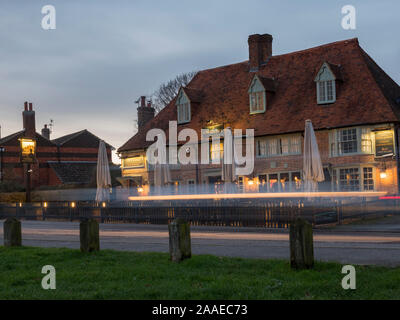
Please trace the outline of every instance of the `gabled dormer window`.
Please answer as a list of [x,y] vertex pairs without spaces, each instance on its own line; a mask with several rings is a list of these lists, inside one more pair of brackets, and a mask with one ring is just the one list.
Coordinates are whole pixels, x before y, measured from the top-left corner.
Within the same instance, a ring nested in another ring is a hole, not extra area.
[[178,124],[182,124],[185,123],[190,122],[191,118],[191,106],[190,101],[188,97],[182,88],[181,89],[178,94],[177,101],[176,99],[177,113],[177,120]]
[[335,75],[332,71],[328,63],[325,62],[320,69],[314,81],[316,82],[317,104],[323,104],[334,103],[336,100],[336,79]]
[[266,108],[266,92],[265,88],[262,83],[260,78],[256,75],[253,79],[251,83],[248,91],[249,95],[250,110],[250,114],[261,113],[265,112]]

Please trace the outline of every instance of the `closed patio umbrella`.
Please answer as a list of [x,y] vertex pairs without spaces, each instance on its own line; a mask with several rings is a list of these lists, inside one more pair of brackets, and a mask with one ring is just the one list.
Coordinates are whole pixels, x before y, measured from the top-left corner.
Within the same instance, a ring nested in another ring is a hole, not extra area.
[[[156,192],[157,193],[161,193],[162,187],[172,182],[171,179],[169,164],[168,165],[166,151],[163,147],[157,150],[161,153],[158,158],[161,159],[165,159],[157,162],[154,166],[154,184]],[[165,161],[165,163],[161,163]]]
[[322,182],[325,179],[319,151],[317,142],[314,130],[312,124],[311,120],[306,120],[305,123],[304,144],[303,163],[303,169],[304,191],[308,192],[312,192],[318,191],[318,182]]
[[97,166],[97,172],[96,176],[97,180],[96,202],[109,201],[110,196],[111,180],[109,166],[109,162],[106,149],[105,142],[102,140],[100,140],[98,153]]
[[221,177],[224,182],[224,189],[226,193],[234,191],[233,182],[237,180],[236,173],[236,169],[234,155],[234,141],[232,133],[231,128],[226,128],[224,131],[224,146],[222,162],[222,173]]

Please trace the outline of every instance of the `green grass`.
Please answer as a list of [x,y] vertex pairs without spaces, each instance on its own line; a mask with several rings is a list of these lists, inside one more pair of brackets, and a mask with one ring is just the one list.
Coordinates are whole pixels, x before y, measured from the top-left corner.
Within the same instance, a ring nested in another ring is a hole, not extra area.
[[[166,253],[140,253],[105,250],[95,253],[85,254],[77,250],[54,248],[34,248],[30,247],[10,248],[0,247],[0,299],[400,299],[400,268],[389,268],[366,266],[356,266],[357,278],[357,290],[344,290],[341,286],[341,264],[317,262],[313,270],[295,271],[290,269],[288,261],[232,258],[226,258],[204,255],[195,256],[179,264],[170,262]],[[57,274],[57,290],[41,289],[42,267],[47,264],[55,266]]]

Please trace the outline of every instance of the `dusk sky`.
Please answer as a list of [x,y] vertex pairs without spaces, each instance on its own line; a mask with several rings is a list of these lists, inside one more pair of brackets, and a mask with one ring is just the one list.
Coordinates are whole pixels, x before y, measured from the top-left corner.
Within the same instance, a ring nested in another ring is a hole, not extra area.
[[[8,1],[2,0],[0,6],[0,76],[1,80],[0,101],[0,121],[2,138],[22,129],[22,111],[24,101],[32,101],[36,112],[37,132],[51,119],[55,120],[53,139],[85,128],[117,148],[135,133],[136,106],[135,101],[139,96],[152,94],[160,84],[184,72],[199,70],[240,62],[248,59],[247,37],[252,33],[269,33],[273,35],[273,54],[281,54],[304,49],[339,40],[358,37],[361,46],[396,82],[400,84],[400,43],[397,38],[400,28],[400,1],[379,1],[373,0],[351,1],[267,1],[221,1],[216,0],[208,1],[122,1],[30,0]],[[341,8],[348,3],[356,7],[356,30],[344,30],[341,26]],[[56,30],[42,30],[42,6],[51,4],[56,8]]]

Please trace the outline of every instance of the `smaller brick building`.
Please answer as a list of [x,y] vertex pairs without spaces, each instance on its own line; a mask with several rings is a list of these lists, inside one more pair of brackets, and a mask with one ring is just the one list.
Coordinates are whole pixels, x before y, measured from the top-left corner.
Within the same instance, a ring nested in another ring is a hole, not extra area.
[[[86,185],[95,181],[95,175],[97,162],[98,148],[100,138],[91,133],[87,129],[80,131],[51,140],[50,137],[50,130],[45,126],[42,130],[42,134],[36,133],[35,116],[35,112],[32,107],[32,103],[25,102],[23,114],[23,130],[12,134],[0,139],[0,145],[3,149],[2,155],[1,172],[2,181],[13,181],[20,184],[24,184],[25,175],[24,172],[24,165],[21,161],[20,139],[24,137],[34,138],[36,141],[36,158],[35,163],[31,165],[31,183],[33,188],[41,186],[74,185]],[[106,143],[107,153],[111,163],[111,151],[113,147]]]

